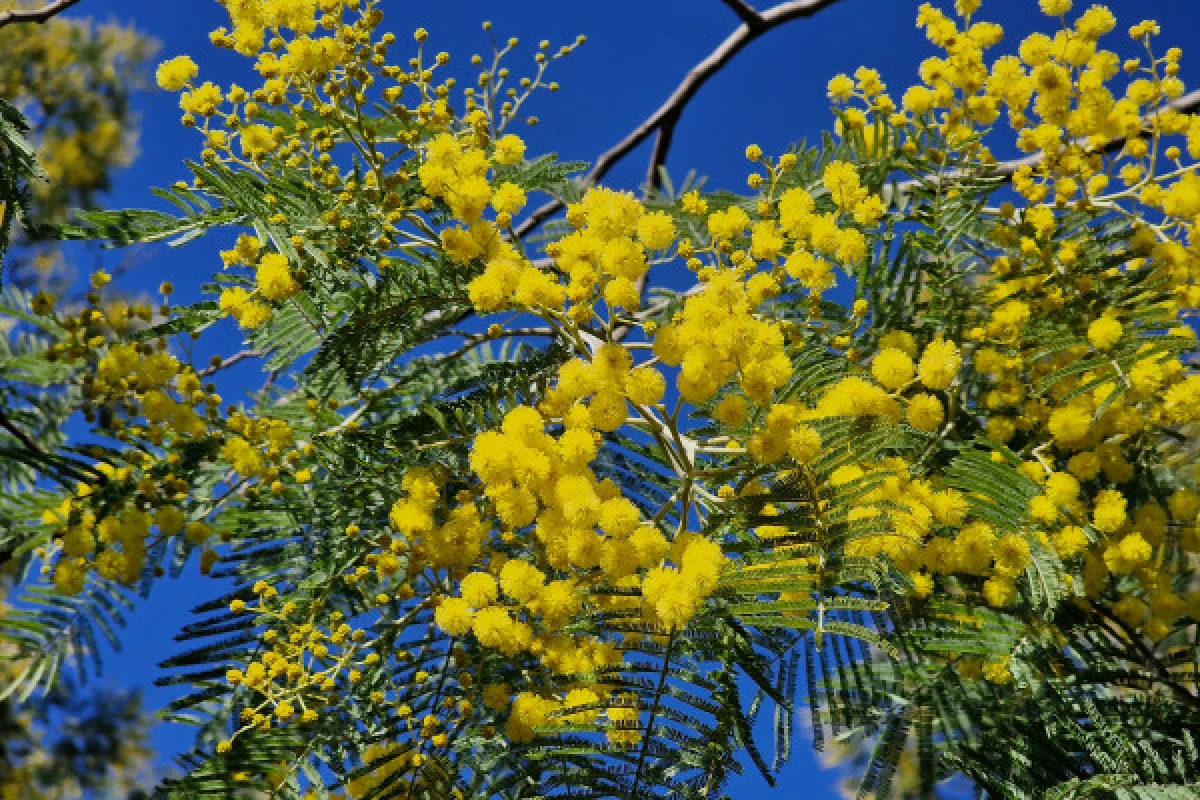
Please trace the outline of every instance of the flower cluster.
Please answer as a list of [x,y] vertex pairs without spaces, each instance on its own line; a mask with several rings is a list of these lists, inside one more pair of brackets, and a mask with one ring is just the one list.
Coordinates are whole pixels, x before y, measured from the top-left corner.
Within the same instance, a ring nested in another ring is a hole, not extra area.
[[[1025,38],[1013,56],[987,57],[1003,33],[963,0],[958,19],[924,4],[917,23],[940,50],[897,105],[877,71],[863,68],[830,81],[840,135],[829,158],[748,148],[750,197],[684,195],[650,201],[597,185],[570,196],[561,230],[536,258],[514,224],[537,185],[523,139],[505,131],[553,57],[542,43],[535,75],[505,90],[507,43],[455,108],[445,53],[426,59],[422,29],[405,67],[388,63],[396,36],[378,33],[383,14],[372,0],[225,0],[233,26],[213,41],[255,58],[262,87],[214,86],[187,56],[164,62],[157,75],[205,137],[204,169],[256,181],[263,220],[224,253],[218,309],[265,342],[286,311],[327,343],[392,311],[389,290],[418,282],[419,326],[462,323],[466,348],[426,362],[406,351],[347,391],[322,385],[323,400],[290,391],[278,408],[232,409],[165,345],[96,337],[91,315],[69,322],[62,357],[89,364],[88,412],[117,417],[118,438],[144,454],[108,468],[101,489],[83,486],[45,518],[61,542],[54,578],[63,591],[80,591],[88,571],[131,583],[155,544],[181,532],[197,545],[210,538],[209,516],[233,504],[288,509],[310,484],[346,487],[317,465],[396,456],[366,482],[357,506],[292,520],[335,566],[316,595],[292,575],[233,602],[233,613],[255,613],[263,648],[226,675],[248,701],[235,733],[314,721],[341,698],[405,723],[402,739],[367,748],[349,795],[366,796],[383,785],[415,786],[430,753],[448,754],[457,732],[472,724],[519,745],[563,727],[603,734],[618,749],[644,744],[642,698],[617,676],[640,645],[670,662],[671,647],[719,618],[815,631],[849,630],[837,611],[902,604],[916,615],[950,601],[1040,636],[1060,603],[1103,609],[1153,647],[1200,609],[1187,584],[1199,545],[1200,494],[1190,462],[1200,411],[1191,320],[1200,306],[1193,228],[1200,219],[1200,180],[1182,154],[1200,158],[1200,123],[1168,107],[1182,93],[1177,50],[1155,58],[1150,23],[1129,32],[1151,55],[1123,62],[1099,44],[1116,20],[1098,5],[1069,20],[1070,2],[1043,0],[1062,29]],[[479,341],[550,337],[556,361],[488,408],[435,442],[389,439],[388,409],[417,407],[418,368],[450,364]],[[999,658],[947,656],[963,679],[1008,687],[1030,671],[1018,649]],[[1031,157],[1012,169],[1009,202],[985,203],[998,174],[990,147],[1005,111],[1016,146]],[[656,265],[669,262],[695,273],[695,287],[662,300],[647,292]],[[220,500],[189,496],[183,458],[222,471]],[[316,212],[284,195],[282,175],[329,201]],[[360,382],[351,364],[327,384]],[[885,186],[900,171],[914,180]]]

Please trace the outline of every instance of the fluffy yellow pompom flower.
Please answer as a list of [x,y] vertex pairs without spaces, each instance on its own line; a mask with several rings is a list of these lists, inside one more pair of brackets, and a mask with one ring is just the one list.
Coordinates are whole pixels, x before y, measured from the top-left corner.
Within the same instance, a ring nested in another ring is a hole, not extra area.
[[263,125],[249,125],[242,129],[240,136],[241,147],[243,155],[248,158],[257,159],[264,157],[275,147],[275,140],[269,128]]
[[909,401],[906,416],[908,421],[914,428],[926,432],[931,432],[939,428],[944,419],[944,411],[941,401],[933,395],[924,393],[913,396]]
[[1121,338],[1123,331],[1121,323],[1115,319],[1106,316],[1095,320],[1088,326],[1087,338],[1097,350],[1107,350],[1114,346]]
[[827,93],[830,99],[837,101],[843,102],[850,99],[853,95],[855,85],[853,79],[844,74],[837,74],[827,83]]
[[513,165],[521,162],[524,156],[526,145],[518,136],[510,134],[502,137],[495,142],[494,147],[493,160],[497,163],[503,165]]
[[292,275],[289,263],[286,257],[277,253],[268,253],[261,258],[256,271],[258,290],[265,297],[271,300],[279,302],[286,300],[296,294],[300,288],[299,284]]
[[1150,560],[1153,554],[1153,548],[1140,534],[1135,532],[1123,537],[1120,542],[1107,548],[1104,553],[1104,562],[1110,571],[1117,574],[1129,574],[1137,567]]
[[526,193],[522,188],[510,182],[504,182],[494,189],[491,200],[491,205],[497,212],[515,214],[523,208],[526,202]]
[[240,317],[238,321],[241,327],[248,330],[252,330],[262,326],[271,318],[272,311],[270,307],[262,303],[255,301],[249,301],[244,306]]
[[1091,544],[1084,530],[1077,526],[1067,526],[1053,536],[1052,541],[1054,546],[1060,557],[1069,558],[1084,552]]
[[865,226],[871,226],[878,222],[886,213],[886,209],[881,198],[874,195],[869,195],[862,200],[854,209],[853,216],[856,222]]
[[875,356],[871,368],[872,374],[878,382],[886,388],[893,390],[902,388],[912,381],[915,374],[915,367],[911,358],[899,349],[893,348],[885,348]]
[[884,415],[898,417],[898,404],[881,388],[858,376],[849,376],[828,388],[817,404],[815,411],[821,416],[861,416]]
[[54,580],[56,589],[64,594],[73,595],[80,594],[85,587],[88,575],[87,562],[84,558],[76,558],[72,559],[62,559],[55,565]]
[[163,506],[157,510],[153,520],[163,534],[172,535],[179,533],[183,528],[185,520],[184,513],[174,506]]
[[847,162],[833,161],[827,165],[822,177],[823,186],[828,189],[835,204],[843,211],[852,209],[865,195],[865,191],[861,188],[859,176],[854,165]]
[[625,422],[627,415],[627,407],[625,398],[615,391],[602,391],[594,395],[588,406],[589,414],[596,429],[607,432],[615,431]]
[[1078,445],[1088,436],[1093,418],[1086,408],[1068,406],[1056,410],[1051,414],[1048,423],[1048,430],[1058,443],[1068,446]]
[[631,193],[615,191],[604,187],[593,187],[587,191],[574,211],[568,209],[568,221],[584,221],[589,229],[605,241],[633,234],[643,210],[641,205]]
[[669,567],[658,567],[647,573],[643,581],[642,592],[646,603],[648,615],[652,620],[670,629],[679,629],[686,626],[696,611],[701,599],[694,583],[676,569]]
[[917,572],[909,575],[913,585],[912,589],[912,593],[915,597],[922,598],[928,597],[933,592],[934,584],[932,577],[926,573],[922,572]]
[[917,373],[922,383],[928,388],[937,390],[946,389],[951,384],[962,364],[962,358],[955,343],[941,339],[936,339],[927,346],[918,364]]
[[684,213],[696,215],[701,215],[707,213],[708,206],[707,201],[702,198],[698,191],[691,191],[684,194],[681,199],[681,206]]
[[598,524],[606,535],[624,539],[634,532],[640,521],[640,514],[636,505],[624,497],[615,497],[602,501],[600,509]]
[[997,572],[1008,577],[1016,576],[1026,568],[1032,561],[1031,551],[1028,543],[1022,535],[1013,533],[1006,535],[999,540],[996,546],[995,556]]
[[205,116],[210,116],[216,113],[217,106],[223,101],[223,94],[220,88],[209,81],[196,88],[181,95],[179,104],[181,109],[187,113]]
[[515,559],[506,562],[500,571],[499,578],[500,587],[506,595],[523,604],[527,604],[538,598],[545,584],[545,575],[534,566],[524,561]]
[[750,224],[751,220],[745,211],[735,205],[726,209],[714,212],[708,217],[708,229],[713,238],[717,240],[727,240],[742,235]]
[[625,277],[618,277],[609,282],[604,288],[604,300],[610,307],[615,308],[636,309],[640,306],[641,300],[637,285]]
[[[715,589],[722,568],[726,561],[723,550],[717,543],[698,535],[683,534],[688,538],[681,551],[672,557],[681,565],[681,572],[693,587],[694,601],[698,604]],[[678,548],[681,540],[676,538],[672,548]]]
[[673,220],[666,212],[656,211],[644,215],[638,220],[636,231],[638,239],[648,250],[660,250],[669,247],[675,239],[676,232]]
[[508,259],[496,259],[489,262],[484,272],[474,278],[468,285],[468,296],[474,306],[480,311],[486,312],[498,310],[506,305],[510,300],[521,274],[521,266],[515,261]]
[[1058,505],[1066,505],[1074,501],[1080,492],[1080,485],[1077,479],[1069,473],[1056,472],[1049,475],[1046,480],[1046,495]]
[[499,591],[495,578],[485,572],[473,572],[462,579],[461,586],[461,597],[470,606],[474,608],[483,608],[490,605],[496,601]]
[[788,455],[798,463],[808,465],[814,462],[821,452],[822,442],[819,432],[806,425],[798,425],[791,433],[788,439],[787,446]]
[[1190,523],[1195,520],[1197,513],[1200,509],[1200,496],[1190,489],[1181,489],[1174,492],[1168,499],[1168,507],[1173,517],[1177,520]]
[[1039,0],[1039,6],[1042,12],[1050,16],[1061,16],[1069,12],[1072,6],[1072,0]]
[[497,650],[510,657],[527,648],[532,641],[532,631],[525,623],[517,621],[503,608],[491,607],[481,610],[476,614],[472,626],[472,631],[480,644],[485,647]]
[[962,493],[952,489],[947,489],[930,495],[928,506],[938,524],[955,527],[963,523],[969,510],[969,506],[965,497]]
[[167,91],[180,91],[198,75],[198,68],[194,61],[187,55],[181,55],[166,61],[159,65],[156,72],[156,81],[158,86]]
[[221,454],[237,472],[246,477],[254,477],[260,474],[264,468],[262,458],[258,450],[243,438],[234,436],[228,439],[221,449]]
[[240,234],[232,250],[221,252],[222,261],[225,267],[229,267],[237,265],[248,265],[254,263],[258,258],[263,245],[257,237],[246,234]]
[[233,287],[222,291],[219,300],[219,309],[228,314],[236,320],[243,329],[253,329],[259,327],[269,319],[271,314],[271,308],[253,299],[250,292],[241,287]]
[[629,372],[625,379],[625,391],[630,401],[639,405],[654,405],[662,399],[665,389],[665,380],[660,372],[652,367],[641,367]]
[[981,673],[985,680],[997,685],[1006,685],[1013,682],[1013,676],[1010,668],[1007,659],[1002,660],[990,661],[982,666]]
[[452,636],[461,636],[470,631],[473,619],[473,613],[467,601],[462,598],[451,598],[444,599],[435,612],[435,622],[443,631]]
[[240,287],[233,287],[222,291],[220,299],[217,300],[217,307],[235,319],[240,318],[242,310],[250,299],[250,292]]
[[805,288],[819,292],[834,286],[834,277],[831,264],[807,251],[797,251],[787,258],[785,265],[785,270],[789,277],[800,281]]
[[984,598],[991,606],[999,608],[1009,605],[1015,597],[1015,585],[1007,578],[994,577],[985,581],[982,589]]
[[880,337],[879,344],[880,349],[894,348],[900,350],[912,358],[915,358],[918,352],[918,346],[915,338],[911,333],[901,330],[893,330],[886,333]]
[[572,616],[581,608],[583,596],[577,587],[569,581],[552,581],[545,586],[541,592],[537,601],[537,609],[542,615],[544,623],[552,629],[557,629],[569,622]]
[[745,421],[749,412],[749,404],[747,400],[739,395],[727,395],[713,408],[713,417],[725,427],[737,427]]
[[526,743],[532,741],[535,735],[535,728],[546,726],[550,714],[554,709],[554,702],[530,693],[521,693],[514,698],[510,716],[506,725],[505,734],[510,741],[517,743]]
[[1126,499],[1118,490],[1107,489],[1099,492],[1096,497],[1093,515],[1093,526],[1098,530],[1105,533],[1115,533],[1126,522]]

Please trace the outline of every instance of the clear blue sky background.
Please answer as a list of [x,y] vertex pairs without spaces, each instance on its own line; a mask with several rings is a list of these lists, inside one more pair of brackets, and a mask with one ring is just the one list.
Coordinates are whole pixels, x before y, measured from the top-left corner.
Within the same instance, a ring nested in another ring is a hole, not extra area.
[[[559,95],[543,95],[532,108],[543,123],[526,134],[531,154],[554,150],[564,158],[590,160],[614,143],[658,106],[684,75],[738,24],[720,0],[507,0],[440,0],[420,3],[384,0],[385,25],[405,41],[416,26],[430,29],[432,49],[450,51],[461,69],[471,53],[488,50],[479,23],[491,18],[500,37],[519,36],[524,45],[511,65],[530,66],[534,44],[545,37],[558,46],[585,32],[590,43],[554,68],[551,78],[563,84]],[[897,97],[915,78],[917,63],[934,52],[913,24],[918,3],[911,0],[842,0],[812,19],[800,20],[767,34],[740,55],[694,99],[680,123],[667,167],[677,179],[694,168],[715,186],[738,189],[745,185],[744,146],[754,141],[771,155],[802,139],[813,140],[832,123],[824,88],[829,76],[865,64],[879,68]],[[206,34],[227,21],[215,0],[84,0],[70,14],[132,23],[159,40],[164,58],[187,52],[202,66],[201,79],[252,84],[243,58],[210,47]],[[106,682],[144,688],[148,706],[156,709],[175,694],[152,686],[157,663],[177,651],[172,638],[192,607],[218,588],[195,574],[194,565],[181,581],[162,581],[130,621],[123,652],[107,654]],[[179,126],[175,96],[153,90],[137,94],[135,104],[142,121],[141,154],[135,165],[119,174],[107,204],[111,207],[160,207],[147,188],[186,177],[181,161],[198,156],[198,135]],[[203,239],[177,251],[153,246],[114,255],[135,265],[122,277],[123,289],[149,292],[166,278],[179,286],[178,301],[195,300],[200,285],[219,268],[215,241]],[[1200,0],[1112,0],[1109,4],[1121,21],[1110,46],[1128,50],[1125,28],[1148,14],[1163,23],[1162,49],[1195,41],[1200,30]],[[822,769],[803,741],[780,778],[779,797],[835,797],[836,772]],[[985,0],[981,16],[1005,24],[1009,48],[1032,29],[1052,30],[1054,23],[1038,14],[1035,0]],[[635,189],[644,175],[645,147],[611,174],[608,183]],[[153,739],[165,759],[188,746],[191,731],[159,725]],[[728,788],[736,800],[764,791],[764,783],[750,770]],[[251,369],[228,375],[227,397],[254,374]],[[217,348],[236,347],[228,330],[218,337]],[[1198,75],[1185,56],[1183,77]]]

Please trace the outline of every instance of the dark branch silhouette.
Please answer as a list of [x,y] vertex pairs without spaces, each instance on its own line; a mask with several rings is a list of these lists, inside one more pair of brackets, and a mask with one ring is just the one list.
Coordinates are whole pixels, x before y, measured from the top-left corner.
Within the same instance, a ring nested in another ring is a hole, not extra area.
[[18,440],[25,449],[37,455],[44,457],[47,455],[31,436],[22,430],[5,414],[3,410],[0,410],[0,427]]
[[762,16],[749,4],[743,0],[721,0],[727,6],[747,25],[752,27],[759,26],[763,24]]
[[[659,168],[665,163],[676,125],[687,105],[703,85],[749,44],[766,33],[790,21],[811,16],[838,0],[793,0],[779,4],[763,12],[756,12],[741,0],[722,0],[744,20],[742,26],[733,32],[704,59],[693,67],[664,103],[623,139],[598,157],[584,179],[585,185],[592,185],[604,177],[612,168],[653,134],[657,136],[647,173],[647,184],[654,189],[659,185]],[[554,199],[534,210],[515,230],[516,237],[525,237],[565,206],[562,200]]]
[[38,9],[14,9],[0,13],[0,28],[13,24],[33,22],[39,24],[43,23],[81,1],[81,0],[55,0]]

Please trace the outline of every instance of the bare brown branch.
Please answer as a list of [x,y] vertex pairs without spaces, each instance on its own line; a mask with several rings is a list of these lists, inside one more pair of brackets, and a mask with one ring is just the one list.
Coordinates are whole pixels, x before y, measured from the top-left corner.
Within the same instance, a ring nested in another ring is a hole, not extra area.
[[[767,32],[790,21],[811,16],[831,5],[838,0],[793,0],[781,3],[761,13],[755,11],[743,2],[724,0],[745,21],[705,58],[693,67],[662,105],[623,139],[598,157],[583,181],[589,186],[604,177],[613,167],[652,135],[659,134],[648,170],[648,184],[657,186],[659,167],[665,163],[675,126],[690,101],[704,84],[734,58],[742,49]],[[534,210],[514,231],[518,237],[525,237],[565,206],[561,200],[554,199]],[[754,22],[747,16],[747,12],[754,15]]]
[[81,0],[55,0],[37,9],[14,9],[0,13],[0,28],[13,24],[26,23],[30,22],[41,24],[78,3]]

